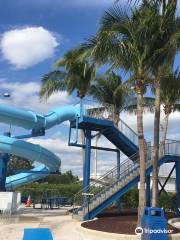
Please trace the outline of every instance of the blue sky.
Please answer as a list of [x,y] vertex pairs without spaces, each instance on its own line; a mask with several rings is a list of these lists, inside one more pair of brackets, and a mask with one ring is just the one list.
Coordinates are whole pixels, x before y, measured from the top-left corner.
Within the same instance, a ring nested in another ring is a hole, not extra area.
[[107,2],[109,1],[101,1],[105,4],[86,4],[88,5],[81,4],[81,1],[75,1],[72,4],[71,1],[53,1],[53,5],[51,1],[46,0],[44,1],[37,1],[17,0],[13,1],[7,0],[9,1],[0,1],[0,9],[4,9],[1,12],[1,19],[0,30],[1,34],[6,31],[18,28],[27,27],[37,27],[41,26],[51,32],[55,35],[59,45],[55,50],[55,53],[53,57],[38,64],[32,68],[31,67],[24,70],[16,71],[11,70],[12,66],[9,65],[7,61],[0,61],[0,71],[3,77],[8,77],[11,81],[22,79],[22,81],[28,81],[30,80],[39,81],[42,75],[51,69],[51,66],[54,60],[62,56],[65,51],[75,46],[81,42],[86,38],[91,35],[95,33],[98,26],[99,19],[108,5]]
[[[65,53],[69,49],[84,41],[84,39],[94,34],[98,27],[99,20],[103,13],[114,1],[112,0],[53,0],[0,0],[1,15],[0,28],[1,47],[0,74],[0,93],[7,92],[11,92],[11,99],[0,99],[0,103],[7,104],[33,110],[40,113],[44,113],[55,107],[72,103],[72,97],[67,96],[67,93],[54,94],[47,103],[39,103],[38,93],[40,86],[41,77],[52,69],[53,62]],[[68,124],[66,123],[62,126],[49,130],[45,138],[38,138],[31,141],[42,145],[55,152],[62,160],[62,170],[72,169],[75,173],[81,175],[81,152],[77,149],[68,147],[67,142]],[[115,160],[114,156],[109,156],[105,153],[101,153],[99,157],[99,172],[104,171],[115,164]],[[171,118],[169,136],[178,139],[180,136],[177,132],[180,118],[179,113],[174,113]],[[145,113],[145,124],[146,136],[151,139],[153,118],[152,114]],[[136,125],[135,116],[129,115],[123,113],[122,116],[131,127],[135,129]],[[14,133],[22,132],[23,130],[19,128],[13,128]],[[2,124],[1,130],[2,132],[8,128]],[[176,66],[179,65],[180,58],[176,59]],[[105,139],[101,139],[101,144],[104,144]]]

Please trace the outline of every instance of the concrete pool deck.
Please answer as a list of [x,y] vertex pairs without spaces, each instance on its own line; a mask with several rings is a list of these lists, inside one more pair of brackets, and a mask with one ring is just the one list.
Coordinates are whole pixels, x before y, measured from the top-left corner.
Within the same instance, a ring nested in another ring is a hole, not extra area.
[[[81,223],[73,219],[71,215],[68,215],[69,208],[64,208],[51,210],[47,210],[27,208],[23,207],[17,215],[10,218],[6,218],[0,219],[0,240],[22,240],[24,228],[50,228],[52,232],[54,240],[71,240],[69,239],[76,240],[137,240],[141,237],[134,235],[127,235],[110,233],[97,231],[88,229],[81,227]],[[180,235],[175,233],[173,237],[172,235],[169,239],[175,240],[176,239],[180,239]]]
[[67,240],[71,239],[76,240],[104,240],[108,238],[106,238],[93,235],[87,233],[79,230],[81,228],[80,223],[73,219],[71,215],[67,215],[68,213],[68,208],[63,208],[55,210],[46,210],[27,208],[22,208],[19,213],[19,214],[10,218],[4,218],[0,220],[0,240],[22,240],[24,228],[50,228],[53,234],[54,240]]

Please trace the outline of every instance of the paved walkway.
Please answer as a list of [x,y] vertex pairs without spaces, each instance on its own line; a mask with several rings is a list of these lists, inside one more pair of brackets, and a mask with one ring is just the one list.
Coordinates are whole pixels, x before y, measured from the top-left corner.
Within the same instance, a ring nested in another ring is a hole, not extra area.
[[55,240],[71,240],[69,239],[78,240],[107,240],[107,238],[99,238],[99,236],[93,236],[86,233],[81,232],[78,228],[79,224],[77,221],[72,219],[71,215],[67,215],[67,208],[59,210],[47,210],[25,209],[21,209],[19,216],[14,217],[10,219],[6,219],[0,220],[0,240],[22,240],[24,228],[50,228],[52,231]]
[[175,227],[180,229],[180,219],[177,219],[177,222],[173,223],[173,224]]

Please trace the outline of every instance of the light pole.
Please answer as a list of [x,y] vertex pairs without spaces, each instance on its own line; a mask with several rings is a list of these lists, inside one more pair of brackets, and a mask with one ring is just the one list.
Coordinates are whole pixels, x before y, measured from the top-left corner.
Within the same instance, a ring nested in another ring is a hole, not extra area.
[[[11,96],[12,95],[8,92],[5,92],[1,95],[5,98],[10,98]],[[8,132],[5,132],[4,135],[6,136],[10,136],[11,134],[11,125],[10,123]]]

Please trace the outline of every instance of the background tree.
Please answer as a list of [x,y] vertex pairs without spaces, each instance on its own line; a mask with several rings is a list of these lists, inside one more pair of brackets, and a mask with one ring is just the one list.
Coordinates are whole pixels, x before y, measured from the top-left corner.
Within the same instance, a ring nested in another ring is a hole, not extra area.
[[7,176],[10,176],[16,174],[16,171],[21,170],[29,170],[33,168],[33,166],[32,162],[24,158],[13,155],[10,155],[10,159],[8,163],[7,172]]
[[99,102],[103,104],[109,104],[113,106],[113,119],[116,125],[118,126],[120,113],[126,106],[128,102],[128,94],[130,99],[130,94],[126,88],[125,85],[123,85],[121,77],[113,72],[107,73],[95,79],[92,83],[89,90],[89,94],[95,99]]
[[38,182],[42,183],[47,182],[50,184],[71,184],[79,182],[79,180],[78,176],[73,175],[72,172],[73,171],[68,171],[59,175],[50,175],[45,178],[38,181]]

